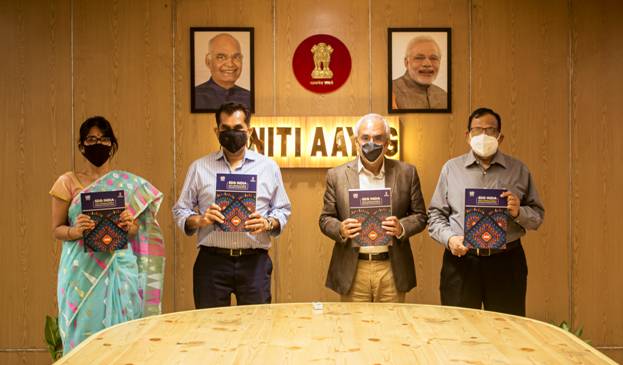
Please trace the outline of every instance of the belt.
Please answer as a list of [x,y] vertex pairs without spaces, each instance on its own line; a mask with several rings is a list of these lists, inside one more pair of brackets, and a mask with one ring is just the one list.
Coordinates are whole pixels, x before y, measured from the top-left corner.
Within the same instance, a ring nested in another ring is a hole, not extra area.
[[473,248],[469,249],[468,254],[475,256],[489,256],[501,253],[508,252],[520,246],[520,240],[518,239],[507,243],[505,249],[485,248]]
[[389,253],[387,252],[383,252],[379,253],[359,253],[357,257],[361,260],[374,261],[380,261],[389,259]]
[[250,255],[256,255],[258,254],[267,253],[267,250],[258,248],[233,249],[229,249],[216,247],[200,246],[200,250],[210,253],[219,255],[235,257],[239,256]]

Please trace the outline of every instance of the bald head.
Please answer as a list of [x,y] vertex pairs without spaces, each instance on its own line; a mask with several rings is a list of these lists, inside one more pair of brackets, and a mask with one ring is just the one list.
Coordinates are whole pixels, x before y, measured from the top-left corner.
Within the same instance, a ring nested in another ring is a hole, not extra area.
[[379,114],[373,113],[365,115],[361,118],[357,122],[354,127],[354,132],[356,136],[359,136],[359,132],[365,128],[365,129],[369,128],[373,128],[381,130],[389,137],[390,133],[390,127],[388,122]]
[[213,37],[208,44],[208,53],[206,56],[206,64],[210,70],[213,81],[222,87],[228,89],[234,86],[242,71],[242,57],[240,44],[236,38],[229,34],[225,33],[221,33]]

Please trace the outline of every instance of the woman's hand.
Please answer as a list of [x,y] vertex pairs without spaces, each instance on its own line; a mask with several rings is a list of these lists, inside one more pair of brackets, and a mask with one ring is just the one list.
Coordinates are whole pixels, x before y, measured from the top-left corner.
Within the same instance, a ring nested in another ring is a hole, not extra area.
[[128,236],[132,237],[135,236],[138,231],[138,226],[137,221],[132,215],[129,210],[125,209],[119,216],[119,223],[116,225],[125,231],[128,232]]
[[80,238],[84,235],[84,231],[94,229],[96,224],[89,216],[84,214],[79,214],[73,226],[70,227],[71,231],[71,237],[73,237],[77,234]]
[[138,226],[131,213],[127,210],[127,209],[120,213],[119,221],[117,225],[125,231],[128,232],[129,237],[130,236],[135,236],[138,230]]

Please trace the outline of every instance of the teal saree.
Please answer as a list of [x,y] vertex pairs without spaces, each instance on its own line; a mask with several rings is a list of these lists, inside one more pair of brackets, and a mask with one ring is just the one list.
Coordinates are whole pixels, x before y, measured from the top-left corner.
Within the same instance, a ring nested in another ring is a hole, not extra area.
[[[143,178],[124,171],[114,170],[101,177],[80,192],[125,190],[127,208],[137,220],[138,232],[135,237],[129,239],[128,248],[110,253],[85,251],[82,240],[63,241],[58,276],[57,294],[59,311],[58,325],[66,354],[89,336],[107,327],[130,320],[161,313],[161,294],[164,272],[164,246],[163,237],[156,216],[163,198],[163,194]],[[72,197],[67,216],[72,226],[81,211],[80,193]]]

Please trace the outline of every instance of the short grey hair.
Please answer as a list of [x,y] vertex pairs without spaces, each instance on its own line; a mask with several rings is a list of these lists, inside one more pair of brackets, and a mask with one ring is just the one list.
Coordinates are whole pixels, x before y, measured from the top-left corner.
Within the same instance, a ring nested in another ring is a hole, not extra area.
[[417,36],[413,38],[409,41],[405,50],[405,58],[408,58],[409,56],[410,51],[415,44],[428,42],[432,42],[436,47],[439,53],[439,56],[442,57],[442,53],[440,48],[438,44],[435,39],[430,36],[424,35],[420,36]]
[[391,134],[391,130],[390,126],[388,122],[382,115],[375,113],[369,113],[360,118],[356,123],[354,127],[354,135],[358,137],[358,134],[359,130],[363,124],[364,123],[369,121],[380,120],[383,122],[386,136],[389,138]]

